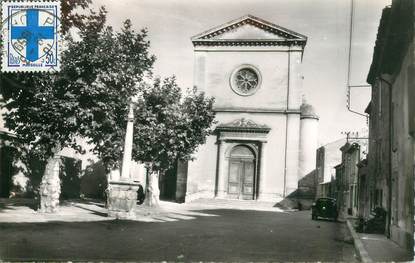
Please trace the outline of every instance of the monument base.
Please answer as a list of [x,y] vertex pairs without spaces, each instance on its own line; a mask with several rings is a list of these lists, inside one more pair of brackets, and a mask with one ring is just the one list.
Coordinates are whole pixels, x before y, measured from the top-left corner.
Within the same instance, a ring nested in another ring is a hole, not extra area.
[[107,192],[107,197],[108,217],[114,217],[117,219],[135,219],[135,209],[137,201],[137,192],[139,188],[139,184],[134,182],[128,181],[112,181],[114,182],[109,182]]

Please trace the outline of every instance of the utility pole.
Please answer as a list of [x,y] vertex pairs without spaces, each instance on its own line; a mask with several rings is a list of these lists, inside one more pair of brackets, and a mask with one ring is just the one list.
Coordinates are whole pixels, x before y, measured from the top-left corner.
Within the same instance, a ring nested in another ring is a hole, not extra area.
[[346,139],[348,143],[350,141],[348,140],[355,139],[355,140],[362,139],[370,139],[367,137],[359,137],[359,132],[347,131],[343,131],[345,132],[341,132],[341,134],[346,135]]
[[351,85],[350,82],[351,74],[352,50],[353,30],[354,10],[354,0],[351,0],[350,5],[350,17],[349,38],[348,57],[347,78],[347,100],[346,104],[348,111],[349,111],[355,114],[368,118],[368,115],[351,109],[351,88],[360,88],[371,87],[371,86],[367,84],[357,85]]

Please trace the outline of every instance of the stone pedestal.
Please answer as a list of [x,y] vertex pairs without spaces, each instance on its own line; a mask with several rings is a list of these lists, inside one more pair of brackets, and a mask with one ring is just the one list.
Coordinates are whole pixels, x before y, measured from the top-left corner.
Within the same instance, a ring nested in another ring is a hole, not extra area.
[[139,184],[134,182],[128,181],[120,181],[114,182],[109,182],[107,193],[108,217],[114,217],[117,219],[135,219],[135,214],[134,210],[136,206],[137,200],[137,191],[139,187]]

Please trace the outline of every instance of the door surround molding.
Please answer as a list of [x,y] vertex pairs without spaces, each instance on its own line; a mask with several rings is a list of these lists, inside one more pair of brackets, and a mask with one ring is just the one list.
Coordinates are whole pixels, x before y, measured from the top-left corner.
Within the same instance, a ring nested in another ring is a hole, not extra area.
[[230,153],[234,146],[239,145],[247,145],[255,154],[255,179],[257,183],[254,187],[254,199],[259,198],[261,194],[263,185],[261,186],[265,181],[263,180],[265,172],[264,157],[264,153],[263,148],[267,141],[267,136],[271,129],[266,125],[260,125],[251,120],[243,118],[239,118],[229,123],[220,124],[216,127],[215,132],[217,136],[217,162],[216,173],[215,196],[218,198],[227,198],[229,163]]

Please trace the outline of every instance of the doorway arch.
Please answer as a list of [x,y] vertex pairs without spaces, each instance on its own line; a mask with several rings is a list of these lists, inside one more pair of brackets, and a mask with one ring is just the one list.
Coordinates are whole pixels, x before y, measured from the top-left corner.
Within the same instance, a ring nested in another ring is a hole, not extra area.
[[248,200],[253,200],[255,191],[256,167],[256,155],[254,151],[249,147],[245,145],[237,145],[232,148],[230,155],[229,162],[228,183],[227,194],[229,198]]

